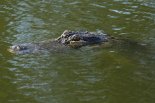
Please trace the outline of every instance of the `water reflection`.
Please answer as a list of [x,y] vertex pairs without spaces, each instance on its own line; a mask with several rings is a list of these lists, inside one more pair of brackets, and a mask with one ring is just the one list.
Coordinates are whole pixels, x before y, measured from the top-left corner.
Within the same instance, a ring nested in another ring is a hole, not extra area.
[[[142,0],[135,0],[131,1],[121,0],[106,0],[100,1],[86,0],[84,1],[80,0],[76,1],[70,0],[48,0],[32,1],[28,0],[7,2],[6,1],[1,4],[0,12],[3,21],[0,25],[1,37],[4,39],[0,39],[1,44],[0,47],[3,48],[0,53],[0,57],[4,59],[0,61],[2,67],[4,68],[1,73],[3,74],[0,80],[5,91],[0,94],[6,95],[4,100],[8,102],[31,103],[39,102],[49,103],[53,102],[66,103],[74,102],[75,103],[87,102],[91,103],[111,103],[115,102],[124,103],[129,103],[133,102],[140,103],[154,103],[154,73],[154,48],[155,44],[154,39],[154,35],[155,17],[154,12],[155,2],[150,0],[146,1]],[[6,52],[5,50],[9,44],[24,42],[36,42],[59,36],[65,29],[70,29],[77,30],[82,29],[91,31],[102,30],[109,34],[116,36],[128,37],[134,41],[137,41],[145,44],[150,43],[146,48],[134,44],[130,45],[123,44],[115,46],[111,48],[91,47],[87,47],[76,50],[72,50],[43,54],[21,55],[13,55]],[[15,98],[11,98],[12,95]]]
[[[41,62],[41,64],[34,64],[29,58],[27,58],[29,62],[24,62],[24,66],[22,63],[18,63],[20,64],[15,63],[16,66],[19,66],[20,69],[15,70],[17,78],[19,78],[14,82],[19,85],[19,89],[23,91],[27,91],[23,94],[32,96],[34,95],[38,96],[35,98],[42,98],[41,102],[42,101],[46,101],[46,99],[51,100],[57,100],[68,101],[68,100],[64,99],[70,97],[70,95],[78,96],[79,94],[79,99],[82,99],[84,97],[82,96],[88,89],[93,94],[96,92],[93,90],[91,90],[91,85],[93,85],[101,80],[102,74],[97,72],[94,67],[90,68],[92,66],[93,66],[90,61],[94,60],[90,58],[85,59],[87,58],[82,57],[82,55],[77,58],[76,54],[75,57],[65,54],[63,55],[61,54],[54,56],[51,58],[46,57],[47,61],[44,57],[37,60],[35,57],[35,62]],[[41,95],[35,92],[35,91],[43,93],[45,95]],[[82,90],[80,89],[83,89],[78,87],[83,87],[87,89]],[[29,90],[30,89],[34,91],[28,92],[27,89]],[[45,62],[50,60],[50,63]],[[51,99],[51,96],[54,96],[53,99]],[[90,85],[90,90],[86,87],[89,87]],[[35,68],[32,68],[32,64],[33,66]],[[84,96],[85,99],[87,97],[85,96]],[[97,98],[101,98],[99,97],[94,97]],[[40,61],[40,59],[42,60],[44,61]],[[25,69],[21,68],[25,67]],[[89,60],[88,61],[88,62],[85,61]],[[43,62],[44,65],[42,65]],[[78,67],[75,66],[78,65]]]

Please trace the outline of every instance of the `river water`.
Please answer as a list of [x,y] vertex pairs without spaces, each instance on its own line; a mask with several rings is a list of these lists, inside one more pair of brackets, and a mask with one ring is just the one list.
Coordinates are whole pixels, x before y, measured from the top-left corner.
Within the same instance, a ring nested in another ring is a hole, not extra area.
[[[75,0],[1,0],[0,3],[0,103],[155,103],[155,0]],[[132,44],[116,44],[115,46],[107,48],[99,47],[84,47],[80,49],[62,50],[54,51],[51,53],[37,54],[19,55],[15,55],[8,52],[7,49],[10,45],[17,43],[32,42],[38,42],[58,37],[65,29],[74,30],[103,31],[106,33],[117,37],[128,38],[133,41],[137,41],[140,45]]]

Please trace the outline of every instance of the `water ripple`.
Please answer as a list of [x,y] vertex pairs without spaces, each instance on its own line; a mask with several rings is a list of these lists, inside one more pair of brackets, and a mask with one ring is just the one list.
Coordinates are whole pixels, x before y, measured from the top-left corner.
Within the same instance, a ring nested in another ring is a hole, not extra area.
[[130,15],[131,13],[126,11],[114,10],[111,9],[110,11],[121,14]]

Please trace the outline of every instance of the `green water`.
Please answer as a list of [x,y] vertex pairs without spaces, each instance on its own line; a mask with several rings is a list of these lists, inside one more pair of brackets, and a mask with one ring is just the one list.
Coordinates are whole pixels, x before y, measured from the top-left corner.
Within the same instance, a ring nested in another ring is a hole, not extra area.
[[[0,103],[155,103],[155,0],[75,0],[1,0],[0,3]],[[129,45],[124,44],[120,45],[119,44],[109,48],[95,47],[96,48],[86,47],[75,50],[67,50],[56,52],[41,54],[15,55],[12,54],[7,51],[7,47],[15,43],[34,42],[38,42],[59,36],[65,29],[78,30],[98,31],[99,30],[111,35],[130,39],[148,46],[143,46],[131,44]]]

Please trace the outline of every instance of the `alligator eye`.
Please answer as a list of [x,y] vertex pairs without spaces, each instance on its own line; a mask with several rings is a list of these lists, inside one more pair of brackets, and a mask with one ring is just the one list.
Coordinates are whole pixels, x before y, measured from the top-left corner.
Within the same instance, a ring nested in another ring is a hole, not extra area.
[[68,30],[65,30],[61,36],[61,38],[69,38],[71,36],[76,34],[76,32]]
[[70,40],[75,41],[80,41],[81,38],[77,35],[73,35],[70,39]]
[[61,37],[64,38],[68,37],[69,35],[70,30],[69,32],[69,30],[65,30],[62,34]]

